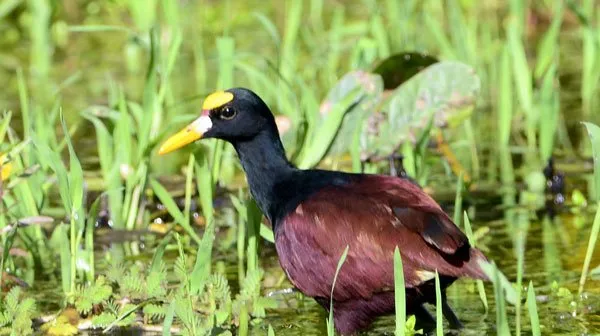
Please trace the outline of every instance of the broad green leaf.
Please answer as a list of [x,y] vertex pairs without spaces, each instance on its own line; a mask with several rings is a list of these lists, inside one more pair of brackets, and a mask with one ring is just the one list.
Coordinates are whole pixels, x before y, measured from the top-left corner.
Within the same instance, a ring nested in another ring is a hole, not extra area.
[[368,121],[363,124],[363,137],[361,144],[363,154],[368,157],[374,156],[379,157],[388,156],[395,152],[401,144],[407,141],[415,142],[432,119],[436,128],[453,127],[469,116],[472,111],[480,89],[480,81],[474,69],[462,63],[453,61],[445,61],[434,64],[417,74],[392,92],[383,102],[381,108],[375,113],[371,115]]

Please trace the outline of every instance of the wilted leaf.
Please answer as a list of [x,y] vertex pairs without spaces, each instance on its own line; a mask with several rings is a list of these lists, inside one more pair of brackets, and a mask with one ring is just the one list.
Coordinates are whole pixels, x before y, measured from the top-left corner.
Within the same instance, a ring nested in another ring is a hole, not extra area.
[[18,220],[19,225],[38,225],[49,224],[53,223],[54,219],[52,217],[44,216],[31,216],[29,217],[25,217]]

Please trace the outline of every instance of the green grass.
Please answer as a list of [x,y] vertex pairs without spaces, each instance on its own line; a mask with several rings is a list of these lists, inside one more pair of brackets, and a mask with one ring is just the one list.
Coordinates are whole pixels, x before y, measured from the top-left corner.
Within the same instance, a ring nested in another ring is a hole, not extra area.
[[438,273],[436,269],[435,276],[435,281],[436,303],[436,335],[439,336],[443,336],[444,334],[443,324],[442,303],[442,296],[440,286],[439,274]]
[[527,297],[527,305],[530,317],[530,322],[532,334],[534,336],[540,336],[541,334],[539,317],[536,300],[535,292],[532,281],[530,281],[528,286]]
[[334,311],[333,295],[335,286],[339,272],[345,261],[349,250],[349,246],[347,245],[339,259],[336,269],[332,284],[330,299],[329,316],[327,320],[327,334],[330,336],[335,336]]
[[[464,212],[463,217],[464,226],[465,232],[472,247],[476,247],[477,243],[474,237],[471,225],[469,218],[466,212]],[[484,286],[483,280],[476,280],[476,283],[478,294],[486,313],[489,308],[487,296]]]
[[584,123],[588,131],[592,144],[594,163],[594,175],[596,199],[598,206],[592,226],[585,257],[579,284],[579,294],[581,295],[584,289],[584,286],[589,272],[591,260],[594,252],[600,231],[600,127],[589,123]]
[[403,270],[402,259],[398,247],[396,247],[394,251],[394,291],[395,295],[396,319],[396,323],[395,336],[401,336],[405,335],[406,312],[405,291],[404,273]]

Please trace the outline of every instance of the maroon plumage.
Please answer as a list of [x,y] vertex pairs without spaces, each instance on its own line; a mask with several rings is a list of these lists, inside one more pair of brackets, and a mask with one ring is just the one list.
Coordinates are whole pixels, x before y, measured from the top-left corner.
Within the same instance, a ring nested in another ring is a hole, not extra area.
[[334,316],[337,329],[344,334],[353,332],[368,325],[377,315],[394,312],[394,295],[393,254],[395,247],[399,248],[402,257],[409,310],[435,299],[434,288],[431,283],[435,270],[445,279],[446,287],[455,278],[465,276],[482,279],[487,279],[477,261],[485,258],[479,250],[470,247],[467,239],[435,201],[416,185],[406,179],[375,175],[355,175],[348,184],[340,186],[326,186],[298,205],[296,209],[283,218],[275,238],[281,265],[293,285],[308,296],[315,297],[325,308],[329,308],[329,299],[336,267],[345,246],[350,246],[347,258],[339,273],[333,295],[334,305]]

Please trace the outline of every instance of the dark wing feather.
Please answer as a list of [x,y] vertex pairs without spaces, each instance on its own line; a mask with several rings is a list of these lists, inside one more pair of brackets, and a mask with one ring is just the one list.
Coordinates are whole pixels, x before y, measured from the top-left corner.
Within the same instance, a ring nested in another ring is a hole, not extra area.
[[403,225],[412,230],[419,233],[425,241],[434,246],[443,253],[450,254],[456,253],[460,248],[468,243],[468,239],[450,220],[445,213],[427,212],[413,208],[401,207],[393,207],[394,214]]
[[359,297],[370,297],[375,293],[393,289],[393,250],[398,245],[402,255],[406,287],[416,287],[431,279],[436,269],[442,275],[453,277],[468,276],[476,278],[486,278],[476,261],[486,258],[477,249],[471,249],[465,236],[433,200],[417,186],[406,180],[392,177],[369,175],[357,179],[348,185],[327,187],[314,194],[283,219],[276,233],[276,245],[281,265],[294,285],[307,295],[315,297],[329,297],[333,278],[338,261],[345,247],[350,246],[346,261],[339,274],[334,293],[334,300],[344,300]]

